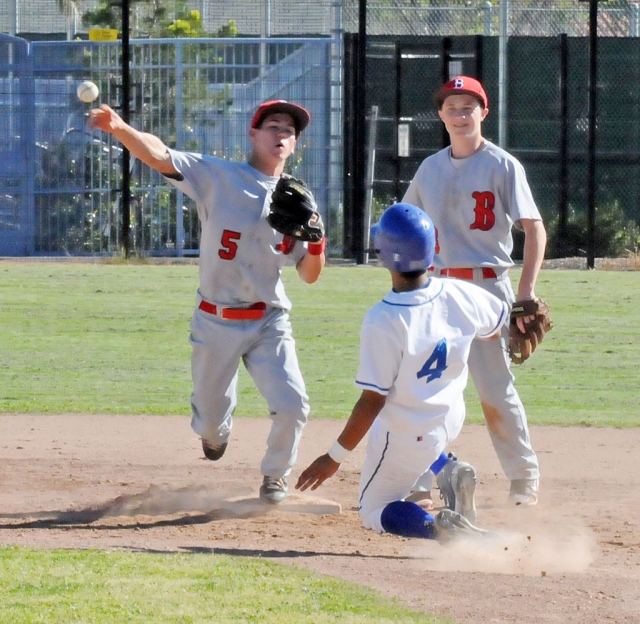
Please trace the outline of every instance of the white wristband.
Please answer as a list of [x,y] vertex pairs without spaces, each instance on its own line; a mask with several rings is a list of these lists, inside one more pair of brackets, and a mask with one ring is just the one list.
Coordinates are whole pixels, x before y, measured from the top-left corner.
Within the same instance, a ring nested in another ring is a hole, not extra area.
[[329,457],[337,463],[343,463],[352,452],[346,449],[336,440],[328,452]]

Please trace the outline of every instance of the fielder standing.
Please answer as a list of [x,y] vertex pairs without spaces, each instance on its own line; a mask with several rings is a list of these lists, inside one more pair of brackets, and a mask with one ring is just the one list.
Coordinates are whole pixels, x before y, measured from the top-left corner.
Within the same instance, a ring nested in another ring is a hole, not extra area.
[[287,158],[293,154],[298,138],[310,121],[310,115],[303,107],[284,101],[272,101],[261,104],[252,119],[249,135],[253,148],[246,162],[232,162],[204,155],[180,152],[169,148],[156,136],[138,131],[126,123],[107,105],[90,111],[90,126],[112,134],[137,158],[160,173],[196,202],[201,227],[199,277],[195,311],[191,323],[193,393],[191,398],[193,430],[201,436],[203,451],[208,460],[217,461],[224,455],[232,430],[232,416],[236,406],[239,363],[241,359],[267,404],[272,421],[266,452],[261,464],[263,479],[259,495],[266,503],[277,504],[287,497],[287,478],[295,462],[302,430],[309,413],[308,397],[298,363],[289,315],[291,304],[284,290],[281,274],[285,265],[295,265],[300,278],[309,284],[317,281],[325,262],[325,238],[315,244],[287,240],[270,226],[267,220],[272,192],[283,173]]
[[[466,76],[457,76],[442,86],[434,96],[439,115],[449,135],[451,145],[424,160],[415,175],[403,199],[423,209],[433,220],[437,235],[433,274],[473,282],[511,305],[515,300],[509,277],[513,244],[512,227],[521,228],[525,236],[522,271],[516,294],[516,301],[535,299],[534,286],[544,258],[547,236],[541,217],[532,196],[523,167],[518,160],[482,136],[482,122],[489,113],[487,96],[481,82]],[[509,500],[516,504],[533,505],[538,501],[539,475],[538,459],[531,445],[525,411],[514,385],[507,348],[509,327],[503,329],[501,341],[489,342],[474,341],[469,356],[469,370],[479,395],[490,436],[503,470],[511,483]],[[430,490],[430,476],[428,472],[415,489]],[[518,319],[518,325],[523,332],[526,319]]]
[[[484,532],[472,525],[458,510],[464,508],[474,512],[475,471],[469,466],[456,474],[450,468],[462,463],[448,459],[443,450],[460,434],[465,416],[463,392],[468,379],[467,358],[474,339],[493,340],[499,337],[501,327],[509,317],[508,304],[472,283],[430,277],[428,271],[434,258],[435,234],[432,220],[419,208],[405,202],[388,207],[378,223],[372,227],[371,237],[382,264],[390,271],[392,290],[365,314],[360,333],[360,354],[356,385],[362,392],[342,432],[328,453],[317,458],[299,477],[296,488],[314,490],[335,473],[357,444],[369,433],[365,460],[361,473],[359,491],[359,513],[365,527],[380,533],[386,532],[408,537],[447,539],[459,533],[477,534]],[[417,479],[435,462],[446,476],[450,492],[455,498],[435,518],[419,505],[406,499]]]

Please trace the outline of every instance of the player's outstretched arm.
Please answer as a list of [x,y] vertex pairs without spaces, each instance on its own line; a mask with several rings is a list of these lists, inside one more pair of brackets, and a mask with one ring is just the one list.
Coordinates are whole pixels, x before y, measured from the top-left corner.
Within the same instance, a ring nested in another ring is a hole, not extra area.
[[324,454],[315,459],[301,474],[295,486],[296,489],[303,491],[308,489],[315,490],[326,480],[335,474],[339,468],[340,464],[332,459],[328,454]]
[[[364,390],[353,408],[351,415],[337,441],[338,452],[342,455],[347,454],[353,450],[365,436],[384,405],[386,397],[372,391]],[[328,453],[320,456],[308,467],[302,472],[296,484],[295,488],[303,491],[307,489],[315,490],[326,480],[336,473],[343,458],[335,455],[333,447]],[[336,456],[335,460],[331,455]]]
[[178,174],[170,158],[166,145],[156,136],[148,133],[140,132],[128,124],[108,105],[103,104],[98,108],[92,109],[89,114],[89,129],[99,129],[114,136],[129,150],[131,154],[149,166],[163,174]]

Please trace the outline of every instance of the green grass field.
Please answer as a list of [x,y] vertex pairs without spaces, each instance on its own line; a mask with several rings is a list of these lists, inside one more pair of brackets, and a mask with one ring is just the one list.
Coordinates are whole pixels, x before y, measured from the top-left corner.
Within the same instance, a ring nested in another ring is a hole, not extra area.
[[[0,413],[189,414],[190,374],[189,324],[197,285],[196,265],[0,263]],[[302,623],[445,622],[427,615],[413,613],[365,589],[326,577],[255,559],[207,554],[197,555],[83,551],[44,551],[0,546],[0,621],[16,623],[108,623],[291,622]],[[536,292],[550,304],[555,327],[533,357],[514,372],[532,424],[633,427],[640,425],[637,403],[639,274],[627,272],[548,271],[541,274]],[[300,359],[312,404],[312,418],[346,418],[358,394],[352,382],[357,368],[359,327],[363,313],[390,288],[388,273],[377,267],[328,267],[317,285],[305,285],[291,269],[284,276],[294,307],[292,317]],[[266,416],[266,406],[244,373],[238,415]],[[482,421],[473,387],[468,388],[469,421]]]
[[403,609],[396,601],[384,599],[367,589],[340,580],[253,558],[224,556],[205,553],[191,554],[139,553],[111,551],[42,551],[20,548],[0,548],[0,621],[4,624],[200,624],[252,623],[261,624],[356,624],[385,623],[444,624],[451,621]]
[[[52,413],[188,414],[191,389],[189,327],[197,285],[197,266],[187,265],[2,263],[0,267],[0,323],[3,329],[0,353],[0,413]],[[536,293],[550,304],[555,327],[531,360],[513,369],[531,424],[638,426],[637,387],[640,293],[639,272],[545,271],[540,276]],[[364,312],[390,288],[388,273],[379,267],[328,267],[317,284],[305,285],[291,268],[284,276],[294,306],[292,317],[302,370],[306,378],[314,418],[346,418],[358,394],[352,382],[357,368],[359,326]],[[266,406],[246,374],[241,375],[239,415],[266,416]],[[467,392],[470,422],[480,422],[482,418],[472,383]]]

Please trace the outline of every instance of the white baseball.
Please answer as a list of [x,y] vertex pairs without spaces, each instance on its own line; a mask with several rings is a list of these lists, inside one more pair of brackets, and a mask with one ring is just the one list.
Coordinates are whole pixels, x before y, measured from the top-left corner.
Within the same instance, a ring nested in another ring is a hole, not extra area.
[[77,91],[77,95],[80,100],[87,103],[95,101],[99,95],[99,90],[96,84],[90,81],[84,81],[78,86]]

